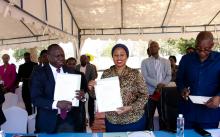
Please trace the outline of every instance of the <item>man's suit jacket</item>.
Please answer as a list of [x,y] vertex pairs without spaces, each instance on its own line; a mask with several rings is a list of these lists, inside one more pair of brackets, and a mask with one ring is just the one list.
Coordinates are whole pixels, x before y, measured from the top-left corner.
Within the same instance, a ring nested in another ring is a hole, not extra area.
[[[141,66],[141,72],[143,76],[148,89],[149,94],[151,95],[153,94],[156,87],[158,83],[156,79],[157,79],[156,69],[154,67],[155,62],[154,61],[153,57],[149,57],[149,58],[143,60]],[[170,61],[164,58],[160,57],[159,58],[160,64],[162,77],[162,81],[160,83],[168,84],[171,80],[172,75],[171,72],[171,68]]]
[[[31,84],[31,95],[32,103],[38,108],[36,120],[36,128],[37,132],[45,132],[50,133],[54,132],[56,127],[57,117],[58,110],[56,109],[52,109],[53,99],[54,96],[55,82],[54,78],[53,73],[49,65],[45,65],[45,66],[41,68],[35,69],[32,75]],[[79,121],[78,117],[74,116],[77,109],[73,107],[68,113],[68,117],[69,115],[73,116],[74,122],[74,123],[78,123],[76,122]],[[63,67],[63,69],[64,73],[79,74],[81,74],[79,72],[71,70],[65,67]],[[81,89],[85,90],[86,86],[86,81],[83,75],[82,74],[81,81]],[[65,88],[64,91],[65,93]]]
[[[96,67],[92,64],[88,63],[86,66],[85,76],[88,83],[90,80],[95,80],[97,77],[97,72]],[[76,66],[76,70],[79,71],[80,71],[80,69],[81,65],[79,64],[77,65]]]

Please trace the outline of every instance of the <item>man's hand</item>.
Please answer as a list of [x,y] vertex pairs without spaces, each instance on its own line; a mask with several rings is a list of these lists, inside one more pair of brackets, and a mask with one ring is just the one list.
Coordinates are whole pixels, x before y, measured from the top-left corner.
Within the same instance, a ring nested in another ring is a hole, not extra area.
[[72,102],[67,101],[63,100],[64,101],[58,101],[57,103],[57,107],[62,110],[65,110],[70,111],[72,107]]
[[181,93],[181,95],[184,100],[188,100],[188,95],[189,97],[190,92],[189,88],[184,88]]
[[94,80],[91,80],[91,82],[90,80],[88,84],[88,88],[91,92],[93,90],[95,85],[96,85],[96,81]]
[[117,108],[118,111],[117,112],[116,110],[117,114],[120,114],[118,115],[126,113],[132,110],[132,106],[125,106],[123,107]]
[[218,108],[220,103],[220,96],[215,96],[211,98],[204,104],[208,107],[211,108]]
[[159,83],[156,88],[160,90],[164,87],[165,87],[165,84],[161,83]]
[[81,101],[83,101],[85,98],[85,94],[83,90],[77,90],[76,93],[76,98]]

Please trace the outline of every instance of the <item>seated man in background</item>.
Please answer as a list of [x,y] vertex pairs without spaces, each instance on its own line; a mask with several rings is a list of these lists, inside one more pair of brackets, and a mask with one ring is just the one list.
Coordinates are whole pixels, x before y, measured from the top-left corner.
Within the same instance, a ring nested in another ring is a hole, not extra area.
[[[177,86],[179,91],[181,92],[182,100],[180,100],[180,113],[184,114],[185,120],[185,128],[193,128],[197,126],[204,128],[217,128],[220,120],[220,106],[219,108],[220,100],[220,52],[211,51],[214,45],[213,39],[214,40],[212,33],[207,31],[204,31],[199,33],[196,39],[196,52],[189,54],[184,55],[180,61],[178,70],[177,75]],[[212,97],[204,104],[194,104],[188,99],[188,95],[203,96]]]

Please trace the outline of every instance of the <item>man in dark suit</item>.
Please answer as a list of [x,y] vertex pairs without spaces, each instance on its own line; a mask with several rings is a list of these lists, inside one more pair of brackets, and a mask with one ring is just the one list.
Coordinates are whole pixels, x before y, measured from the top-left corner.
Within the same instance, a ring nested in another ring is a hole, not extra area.
[[38,65],[42,67],[43,66],[49,63],[48,61],[47,54],[47,49],[46,51],[45,49],[41,51],[40,54],[40,61]]
[[[76,70],[81,72],[84,73],[87,81],[88,82],[92,80],[95,80],[97,77],[97,71],[95,65],[89,63],[88,58],[86,55],[81,55],[80,60],[80,64],[76,66]],[[94,110],[95,107],[94,102],[95,99],[89,94],[88,105],[89,121],[90,128],[93,125],[95,117]]]
[[30,115],[32,114],[32,107],[30,93],[29,85],[31,74],[35,66],[37,66],[37,63],[31,61],[31,58],[30,53],[26,52],[25,54],[24,52],[24,57],[25,63],[19,66],[17,78],[17,83],[22,82],[23,82],[22,87],[22,97],[24,101],[25,106],[29,116]]
[[[65,56],[63,50],[58,44],[53,44],[48,47],[48,53],[47,51],[49,63],[41,68],[35,70],[32,75],[31,86],[31,93],[32,103],[37,107],[36,126],[36,132],[58,133],[59,132],[82,132],[83,126],[82,128],[82,123],[84,118],[83,116],[77,115],[77,111],[80,112],[81,108],[72,107],[72,103],[68,101],[62,100],[64,101],[54,101],[54,93],[55,87],[56,77],[58,73],[64,73],[81,74],[77,72],[72,70],[71,70],[64,66]],[[77,97],[81,102],[84,97],[84,93],[82,90],[85,90],[86,86],[86,80],[82,75],[81,80],[81,91],[78,92]],[[66,117],[63,117],[63,112],[66,112]],[[65,92],[65,88],[64,90],[63,92]]]

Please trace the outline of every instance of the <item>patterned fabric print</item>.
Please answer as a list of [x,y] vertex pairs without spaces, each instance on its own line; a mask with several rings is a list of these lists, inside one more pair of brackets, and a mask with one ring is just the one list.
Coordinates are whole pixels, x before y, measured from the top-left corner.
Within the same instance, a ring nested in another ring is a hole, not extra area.
[[147,101],[148,97],[147,89],[142,76],[138,70],[134,69],[132,69],[126,66],[121,75],[118,75],[117,70],[116,72],[115,66],[114,66],[109,69],[105,70],[103,73],[102,78],[106,78],[115,76],[119,76],[120,85],[122,98],[123,102],[123,106],[132,106],[133,111],[130,111],[127,113],[119,115],[115,112],[106,112],[106,116],[107,120],[113,124],[128,124],[133,123],[139,120],[144,114],[144,107]]

